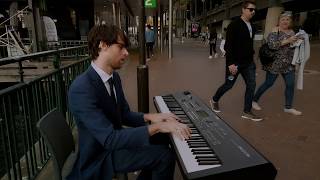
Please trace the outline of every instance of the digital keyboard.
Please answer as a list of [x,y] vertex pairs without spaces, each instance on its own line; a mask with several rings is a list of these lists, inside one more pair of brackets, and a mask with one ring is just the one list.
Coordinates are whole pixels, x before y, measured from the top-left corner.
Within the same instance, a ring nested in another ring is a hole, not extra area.
[[159,113],[171,112],[177,115],[181,120],[181,122],[189,126],[192,132],[190,140],[183,140],[173,135],[170,136],[172,144],[177,155],[180,168],[185,179],[198,179],[231,180],[235,179],[248,180],[268,180],[275,179],[277,171],[271,162],[269,161],[218,116],[213,112],[198,98],[187,91],[161,96],[154,96],[154,103]]

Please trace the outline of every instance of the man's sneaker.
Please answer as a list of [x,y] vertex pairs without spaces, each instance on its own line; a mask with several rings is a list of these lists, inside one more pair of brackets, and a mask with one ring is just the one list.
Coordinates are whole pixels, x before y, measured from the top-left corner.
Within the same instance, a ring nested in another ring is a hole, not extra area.
[[258,122],[258,121],[262,121],[263,119],[260,117],[256,115],[251,112],[243,112],[242,116],[241,117],[246,119],[250,119],[250,120]]
[[256,110],[261,110],[262,109],[257,102],[253,101],[252,104],[252,108]]
[[293,108],[288,109],[286,108],[285,107],[284,112],[289,113],[293,115],[302,115],[302,112],[299,111]]
[[209,59],[212,59],[212,56],[210,54]]
[[218,54],[216,53],[215,52],[214,58],[218,58]]
[[218,102],[216,102],[211,99],[209,100],[210,106],[212,110],[213,111],[217,113],[221,112],[219,108],[219,106]]

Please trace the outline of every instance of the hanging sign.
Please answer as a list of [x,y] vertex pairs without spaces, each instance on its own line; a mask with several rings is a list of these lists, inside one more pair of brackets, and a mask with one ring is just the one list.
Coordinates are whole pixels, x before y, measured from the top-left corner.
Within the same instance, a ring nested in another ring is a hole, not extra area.
[[145,0],[144,2],[145,8],[156,8],[157,7],[156,0]]

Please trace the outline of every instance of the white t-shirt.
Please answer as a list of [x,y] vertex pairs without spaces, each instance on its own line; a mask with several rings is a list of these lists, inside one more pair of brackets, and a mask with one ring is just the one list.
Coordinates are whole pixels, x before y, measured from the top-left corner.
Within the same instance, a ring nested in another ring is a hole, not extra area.
[[246,23],[246,24],[250,33],[250,37],[252,38],[252,27],[250,23],[250,22],[243,21]]

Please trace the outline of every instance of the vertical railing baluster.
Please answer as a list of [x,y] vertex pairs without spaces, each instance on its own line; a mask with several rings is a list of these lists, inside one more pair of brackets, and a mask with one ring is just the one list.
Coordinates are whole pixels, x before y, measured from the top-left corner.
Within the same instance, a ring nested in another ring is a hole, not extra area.
[[19,66],[19,72],[20,78],[20,82],[24,82],[24,74],[23,76],[24,73],[22,63],[22,61],[20,61],[18,62]]
[[[8,118],[7,112],[9,112],[11,115],[10,111],[7,110],[6,106],[9,106],[9,110],[10,108],[10,104],[8,99],[8,102],[5,104],[3,104],[4,110],[4,116],[5,122],[7,129],[6,128],[7,132],[6,131],[7,137],[8,146],[9,156],[10,168],[8,172],[9,176],[8,174],[9,179],[11,179],[11,170],[12,168],[13,178],[16,179],[17,179],[17,177],[15,163],[15,157],[14,159],[15,153],[12,151],[14,151],[14,147],[12,147],[13,138],[11,132],[11,126],[10,122],[12,122],[12,120],[9,116]],[[6,97],[9,98],[10,96]]]
[[[27,112],[29,118],[27,118],[28,120],[30,136],[29,137],[32,144],[32,146],[30,149],[31,154],[32,170],[33,173],[36,173],[38,168],[37,156],[37,152],[36,143],[38,140],[38,138],[35,139],[35,134],[38,134],[38,132],[35,128],[35,126],[36,122],[33,122],[33,118],[34,119],[37,121],[36,119],[37,117],[35,113],[32,113],[32,112],[37,110],[37,104],[36,106],[37,101],[34,97],[34,89],[32,85],[31,85],[26,88],[25,96],[26,94]],[[32,114],[34,114],[34,117],[32,117]]]
[[[1,106],[4,108],[2,110],[3,114],[3,118],[0,119],[0,125],[3,143],[3,147],[5,162],[6,169],[7,175],[8,180],[11,180],[11,173],[10,156],[10,152],[8,152],[9,146],[8,135],[8,131],[6,134],[5,130],[9,131],[8,130],[8,128],[9,128],[5,120],[6,116],[5,115],[6,109],[5,111],[5,106]],[[6,104],[4,98],[2,98],[2,105]]]
[[30,168],[28,152],[29,152],[30,142],[29,143],[27,136],[28,138],[28,128],[26,116],[24,107],[25,107],[23,96],[23,90],[18,92],[17,91],[18,104],[19,110],[19,114],[21,114],[21,118],[23,116],[24,127],[23,130],[23,139],[24,151],[25,163],[27,172],[27,176],[29,180],[31,176],[30,172]]
[[29,89],[27,88],[26,87],[24,94],[26,101],[26,117],[28,124],[29,138],[28,136],[31,145],[30,150],[31,169],[32,174],[35,174],[37,170],[36,153],[35,145],[36,141],[33,136],[33,124],[31,123],[32,119],[31,108],[30,99],[33,97],[30,97]]

